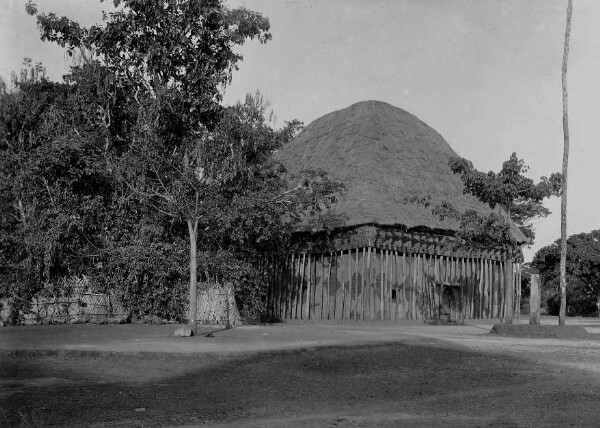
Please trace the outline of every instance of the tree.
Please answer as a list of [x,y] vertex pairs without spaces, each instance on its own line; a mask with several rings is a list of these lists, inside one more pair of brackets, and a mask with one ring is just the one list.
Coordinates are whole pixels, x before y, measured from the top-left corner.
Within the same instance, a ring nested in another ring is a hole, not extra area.
[[[184,0],[115,0],[118,11],[105,15],[106,25],[83,28],[71,20],[51,14],[40,14],[32,3],[28,3],[28,12],[36,16],[42,37],[67,48],[70,55],[78,49],[85,52],[88,65],[103,67],[109,77],[109,100],[91,103],[105,121],[108,131],[105,144],[105,153],[110,169],[127,188],[160,216],[171,219],[174,229],[185,223],[189,244],[189,323],[196,327],[197,264],[199,240],[215,237],[210,232],[222,224],[239,222],[232,213],[244,214],[244,225],[251,217],[274,218],[279,206],[299,213],[309,206],[312,198],[323,193],[314,189],[328,189],[327,184],[319,187],[318,175],[285,191],[285,181],[268,165],[271,154],[291,137],[297,125],[294,121],[278,132],[267,126],[259,100],[251,98],[244,104],[226,110],[220,105],[222,89],[230,82],[232,72],[242,58],[235,47],[254,37],[263,43],[270,39],[269,21],[261,15],[242,8],[230,10],[219,0],[188,1]],[[235,234],[248,246],[248,237],[266,236],[272,232],[256,232],[257,222],[251,222],[256,231]],[[126,114],[117,110],[117,97],[124,97],[130,106]],[[236,206],[247,207],[250,203],[253,212],[237,210]],[[127,117],[118,128],[113,123],[122,116]],[[214,243],[222,243],[222,235]]]
[[[578,314],[587,314],[594,307],[600,317],[600,230],[595,230],[588,233],[583,233],[570,236],[567,241],[568,249],[565,269],[568,283],[566,312]],[[560,299],[560,307],[563,303],[561,276],[561,238],[552,244],[538,250],[533,259],[532,266],[539,270],[544,288],[549,295],[548,301],[552,304]]]
[[566,275],[567,241],[567,181],[568,167],[569,145],[568,106],[567,70],[572,12],[572,0],[568,0],[565,36],[563,60],[562,63],[562,88],[563,110],[563,124],[564,148],[562,166],[562,183],[561,212],[561,256],[560,260],[561,296],[561,303],[559,317],[559,325],[565,325],[566,309],[566,290],[567,286]]
[[131,183],[132,188],[158,211],[168,216],[185,219],[188,229],[190,248],[190,322],[194,329],[196,324],[197,262],[196,254],[199,222],[209,208],[204,205],[207,194],[217,190],[212,184],[230,178],[232,174],[226,170],[227,158],[220,163],[202,156],[203,149],[211,145],[210,129],[214,127],[220,115],[221,88],[229,82],[232,71],[243,57],[234,51],[234,46],[256,37],[263,43],[270,39],[268,20],[257,13],[242,9],[228,10],[220,0],[187,1],[181,0],[156,0],[140,2],[135,0],[115,0],[116,11],[105,16],[106,25],[83,28],[77,23],[54,14],[39,14],[30,1],[27,6],[28,13],[35,15],[44,40],[49,40],[67,48],[70,54],[79,49],[90,51],[98,61],[105,65],[114,78],[116,88],[127,92],[138,109],[126,157],[116,160],[116,165],[128,164],[124,177],[143,168],[145,173]]
[[[549,211],[542,205],[542,200],[553,195],[558,196],[561,190],[561,174],[554,173],[548,178],[542,176],[538,184],[523,175],[528,169],[524,162],[514,152],[508,160],[504,162],[501,171],[497,173],[491,171],[487,173],[476,170],[471,162],[463,158],[454,158],[449,161],[449,165],[454,173],[459,174],[464,185],[464,192],[475,196],[493,209],[497,206],[501,207],[503,214],[503,223],[495,234],[495,238],[508,246],[509,254],[505,292],[507,306],[506,310],[505,323],[512,324],[512,313],[513,289],[512,266],[513,250],[515,243],[510,230],[510,222],[514,221],[530,239],[534,236],[529,220],[536,217],[549,215]],[[477,229],[494,229],[498,227],[498,220],[494,213],[487,219],[482,219],[475,213],[465,213],[462,218],[461,228],[468,229],[470,224],[480,225]]]
[[53,83],[45,79],[42,67],[26,59],[22,72],[13,76],[13,90],[0,95],[0,197],[2,201],[0,212],[0,273],[3,297],[8,297],[16,314],[27,309],[31,296],[45,287],[57,287],[67,277],[80,273],[93,263],[98,254],[101,218],[106,195],[110,189],[99,142],[103,137],[97,126],[85,116],[85,103],[80,102],[83,94],[77,85]]

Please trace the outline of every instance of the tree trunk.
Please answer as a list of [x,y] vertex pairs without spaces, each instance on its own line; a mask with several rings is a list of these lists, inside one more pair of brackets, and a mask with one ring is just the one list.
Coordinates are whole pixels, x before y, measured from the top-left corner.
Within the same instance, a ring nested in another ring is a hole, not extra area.
[[596,307],[597,306],[598,317],[600,317],[600,291],[597,297]]
[[198,220],[187,220],[190,242],[190,258],[189,262],[190,274],[190,284],[189,307],[189,324],[195,335],[197,332],[197,260],[197,234]]
[[530,289],[530,295],[529,304],[530,308],[529,313],[529,325],[540,325],[540,304],[541,298],[540,291],[539,274],[531,274]]
[[568,0],[564,48],[562,67],[562,84],[563,106],[563,123],[564,145],[562,168],[562,187],[561,210],[561,244],[560,267],[560,302],[559,325],[564,326],[566,313],[566,289],[567,285],[566,278],[567,235],[567,178],[568,166],[569,144],[568,111],[567,70],[572,12],[572,0]]

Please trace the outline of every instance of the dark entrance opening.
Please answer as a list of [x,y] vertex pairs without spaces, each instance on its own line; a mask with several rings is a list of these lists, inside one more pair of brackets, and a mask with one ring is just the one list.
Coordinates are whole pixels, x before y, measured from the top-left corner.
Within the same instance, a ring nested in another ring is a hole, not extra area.
[[459,303],[459,299],[456,292],[456,287],[450,286],[445,286],[442,296],[441,321],[447,323],[453,323],[458,321],[460,312]]

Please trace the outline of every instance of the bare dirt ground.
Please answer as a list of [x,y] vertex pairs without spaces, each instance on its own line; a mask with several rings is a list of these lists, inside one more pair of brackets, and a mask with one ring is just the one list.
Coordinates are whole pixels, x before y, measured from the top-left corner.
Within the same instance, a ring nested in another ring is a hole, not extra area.
[[[146,426],[303,427],[342,426],[358,427],[429,426],[509,427],[520,426],[600,426],[600,340],[505,337],[488,335],[491,325],[441,326],[376,324],[287,324],[214,331],[214,337],[171,338],[173,326],[47,326],[0,329],[0,426],[78,426],[113,427]],[[594,322],[589,331],[599,328],[598,320],[582,320],[587,324]]]

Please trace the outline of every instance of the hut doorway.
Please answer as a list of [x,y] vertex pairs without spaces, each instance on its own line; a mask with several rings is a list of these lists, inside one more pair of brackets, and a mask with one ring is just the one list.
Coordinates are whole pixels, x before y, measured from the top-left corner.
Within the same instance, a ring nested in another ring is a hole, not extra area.
[[459,300],[457,295],[457,291],[455,286],[445,286],[442,295],[441,321],[447,323],[453,323],[458,322],[460,313]]

